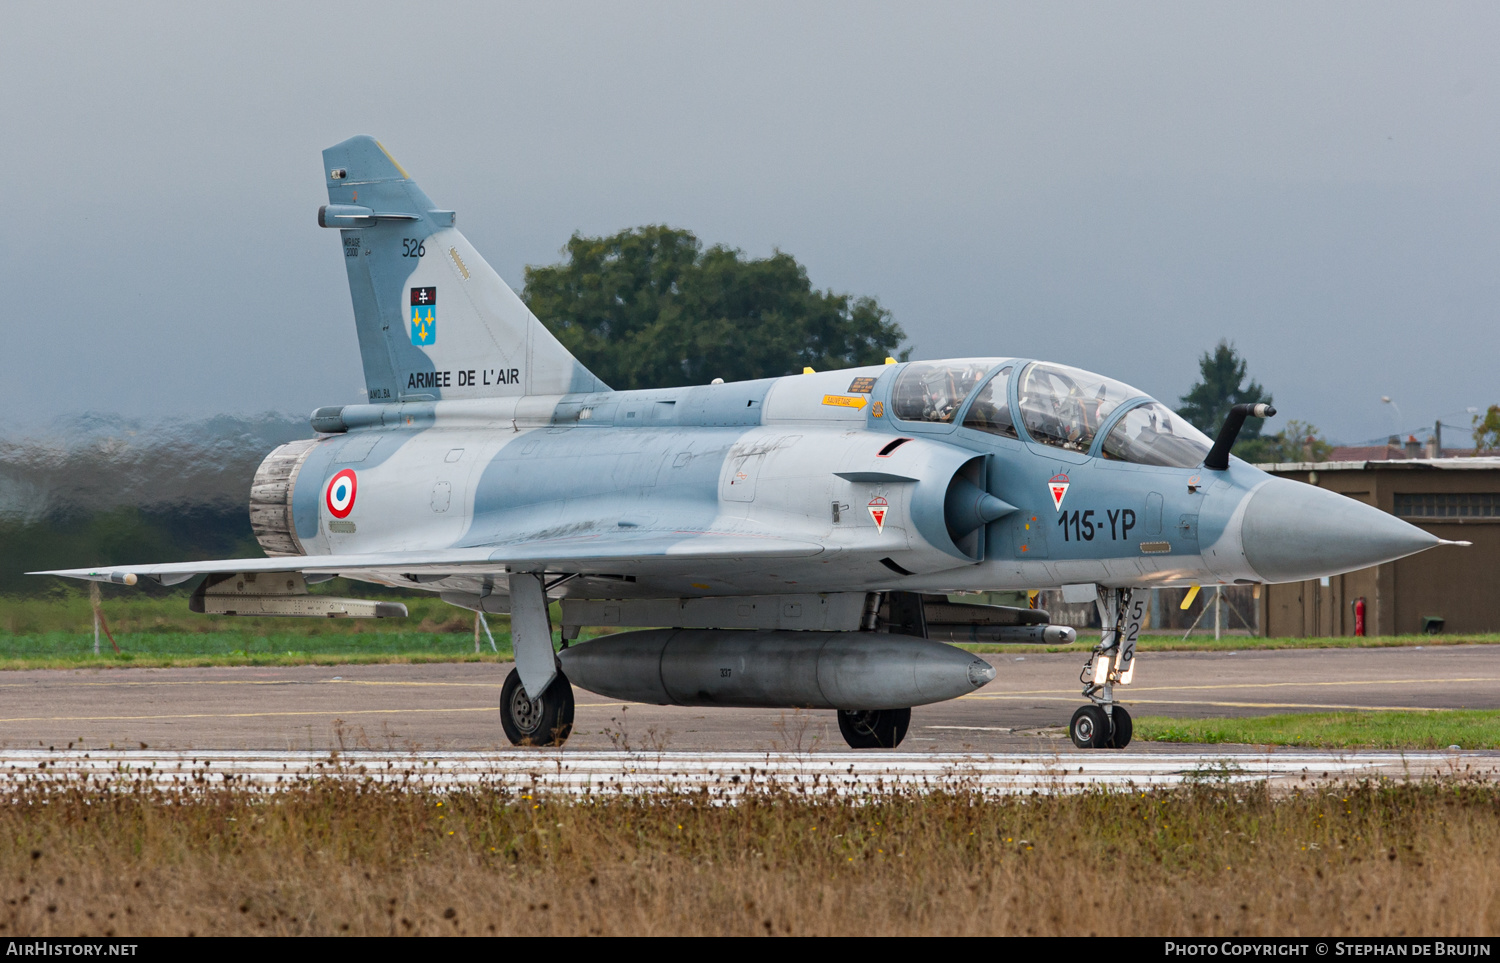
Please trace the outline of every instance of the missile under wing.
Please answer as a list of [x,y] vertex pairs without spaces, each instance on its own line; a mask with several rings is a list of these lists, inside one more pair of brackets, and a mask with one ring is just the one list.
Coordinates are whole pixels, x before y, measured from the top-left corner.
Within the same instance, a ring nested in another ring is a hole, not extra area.
[[[510,614],[517,665],[502,694],[501,722],[512,742],[562,742],[573,722],[569,675],[598,693],[665,703],[832,708],[851,746],[895,746],[905,733],[911,707],[970,693],[995,677],[991,665],[950,642],[1075,640],[1042,611],[949,602],[952,593],[1056,587],[1098,603],[1106,630],[1091,654],[1073,739],[1082,746],[1124,746],[1130,722],[1113,689],[1132,680],[1142,587],[1296,580],[1366,567],[1438,545],[1437,538],[1364,504],[1265,474],[1227,454],[1247,412],[1238,411],[1215,442],[1129,384],[1059,364],[1002,356],[885,365],[671,389],[612,392],[557,341],[459,232],[454,211],[437,208],[377,141],[357,136],[323,152],[328,200],[317,222],[340,235],[368,401],[314,411],[315,439],[285,445],[266,456],[249,494],[252,525],[266,557],[47,572],[132,585],[144,578],[171,585],[203,575],[190,603],[195,612],[250,615],[381,617],[405,614],[398,604],[309,594],[306,585],[335,576],[432,592],[458,607]],[[641,629],[577,643],[582,625]],[[548,603],[562,603],[559,654]]]

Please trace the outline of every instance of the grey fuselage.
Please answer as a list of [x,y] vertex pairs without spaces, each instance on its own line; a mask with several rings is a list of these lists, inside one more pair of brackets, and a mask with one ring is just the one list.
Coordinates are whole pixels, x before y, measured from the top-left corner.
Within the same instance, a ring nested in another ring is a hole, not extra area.
[[[582,575],[554,594],[581,597],[677,597],[887,591],[945,592],[1042,588],[1088,582],[1119,587],[1274,581],[1371,564],[1369,556],[1283,559],[1267,544],[1246,546],[1247,508],[1262,488],[1290,485],[1234,458],[1226,471],[1138,464],[1098,457],[1099,441],[1137,400],[1117,407],[1087,452],[1032,441],[1021,426],[1013,439],[962,426],[973,395],[944,422],[896,419],[890,390],[905,365],[890,364],[746,382],[672,389],[320,408],[318,426],[343,430],[323,435],[297,458],[289,515],[297,554],[341,556],[500,547],[524,543],[584,545],[607,536],[639,535],[647,551],[605,566],[548,565],[549,571]],[[670,544],[710,535],[777,538],[792,548],[777,557],[720,558],[673,565]],[[943,489],[962,473],[1014,510],[962,534],[944,520]],[[505,585],[470,565],[464,572],[382,573],[368,580],[447,593],[504,593]],[[357,475],[357,495],[345,518],[332,517],[329,481],[345,470]],[[1295,530],[1318,526],[1330,507],[1319,502],[1285,523]],[[983,359],[989,368],[1024,368],[1025,360]],[[1060,501],[1053,496],[1052,479],[1068,482]],[[1326,492],[1315,493],[1387,517]],[[911,439],[881,455],[896,438]]]

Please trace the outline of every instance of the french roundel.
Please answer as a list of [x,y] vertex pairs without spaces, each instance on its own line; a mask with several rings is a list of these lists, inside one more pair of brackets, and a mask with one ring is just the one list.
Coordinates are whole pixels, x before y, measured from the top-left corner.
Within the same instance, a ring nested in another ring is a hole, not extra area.
[[357,491],[357,476],[353,470],[346,469],[337,473],[329,482],[325,494],[325,502],[329,511],[334,517],[342,519],[348,516],[353,508]]

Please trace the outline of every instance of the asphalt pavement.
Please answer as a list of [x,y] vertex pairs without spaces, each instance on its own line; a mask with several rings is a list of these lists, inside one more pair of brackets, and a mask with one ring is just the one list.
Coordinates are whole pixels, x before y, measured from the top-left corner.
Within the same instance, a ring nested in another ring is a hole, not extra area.
[[[509,664],[456,664],[16,671],[0,674],[0,749],[13,750],[65,747],[176,750],[303,750],[496,751],[510,748],[500,729],[497,705]],[[1202,717],[1354,709],[1500,708],[1500,646],[1468,645],[1406,648],[1144,653],[1124,700],[1136,715]],[[1073,752],[1062,729],[1081,700],[1077,680],[1086,652],[983,656],[997,667],[997,680],[965,698],[915,709],[903,751],[966,753]],[[568,750],[847,752],[831,711],[682,708],[626,704],[577,689],[577,717]],[[1135,743],[1131,750],[1179,752],[1185,747]]]

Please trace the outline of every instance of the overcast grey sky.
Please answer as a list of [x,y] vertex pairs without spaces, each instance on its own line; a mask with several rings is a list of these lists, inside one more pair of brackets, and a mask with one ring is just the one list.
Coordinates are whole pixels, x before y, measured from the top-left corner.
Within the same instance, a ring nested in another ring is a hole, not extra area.
[[1233,338],[1286,417],[1313,421],[1338,441],[1384,436],[1398,424],[1380,395],[1395,397],[1404,429],[1468,421],[1464,408],[1500,402],[1496,325],[1500,243],[1500,7],[1493,4],[874,4],[549,4],[8,4],[0,9],[0,181],[5,213],[0,280],[13,317],[0,359],[8,417],[25,425],[85,409],[154,417],[302,409],[357,400],[362,382],[339,243],[314,223],[323,192],[319,150],[357,132],[378,136],[438,204],[458,210],[463,231],[515,287],[526,264],[555,262],[567,236],[664,221],[759,256],[779,247],[804,261],[816,286],[879,297],[911,336],[916,356],[1035,355],[1102,371],[1174,402],[1196,377],[1196,358],[1222,337]]

